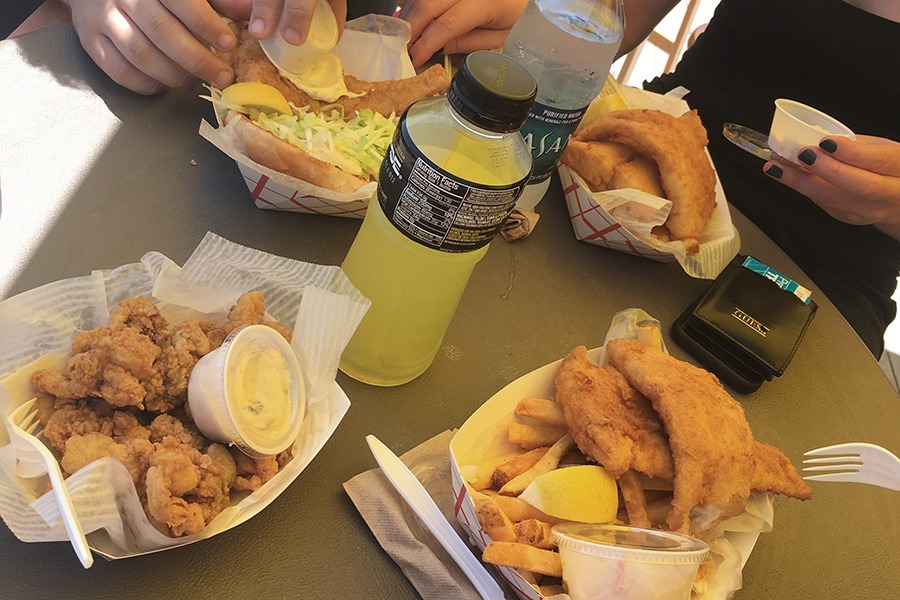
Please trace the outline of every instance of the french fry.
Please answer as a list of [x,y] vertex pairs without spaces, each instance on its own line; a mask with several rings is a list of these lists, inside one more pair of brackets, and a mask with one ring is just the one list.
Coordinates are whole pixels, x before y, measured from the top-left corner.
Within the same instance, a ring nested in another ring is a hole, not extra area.
[[574,442],[571,436],[567,433],[550,447],[550,448],[538,462],[533,467],[517,476],[506,484],[500,489],[500,493],[504,495],[517,496],[537,477],[556,468],[564,455],[574,446]]
[[487,535],[494,541],[515,542],[517,538],[516,532],[512,523],[492,497],[486,496],[475,503],[475,515]]
[[551,400],[540,398],[524,398],[518,402],[515,411],[516,415],[537,420],[552,425],[565,425],[566,423],[562,407],[556,402]]
[[568,429],[564,426],[540,426],[527,424],[516,422],[511,422],[508,431],[509,441],[516,444],[526,449],[532,449],[553,444],[567,433]]
[[491,481],[498,466],[522,456],[528,452],[519,451],[511,454],[506,454],[486,460],[479,464],[470,471],[464,474],[466,481],[471,488],[478,491],[484,490],[492,485],[499,488]]
[[557,577],[562,577],[562,568],[560,556],[557,552],[542,549],[515,542],[492,542],[486,546],[482,556],[484,561],[495,565],[527,570],[532,572]]
[[620,476],[618,480],[619,488],[627,510],[629,525],[640,527],[650,527],[651,523],[649,518],[646,498],[636,471],[632,470],[628,470]]
[[540,460],[549,449],[549,446],[533,449],[513,457],[498,465],[494,470],[490,479],[490,484],[495,488],[499,489],[509,481],[523,472],[529,469]]
[[529,504],[513,496],[504,496],[496,492],[486,491],[488,494],[492,495],[505,514],[515,523],[530,519],[535,519],[553,524],[561,522],[562,520],[546,514]]
[[514,528],[516,536],[518,542],[539,548],[546,549],[551,549],[555,547],[551,540],[551,526],[549,523],[535,519],[527,519],[515,524]]

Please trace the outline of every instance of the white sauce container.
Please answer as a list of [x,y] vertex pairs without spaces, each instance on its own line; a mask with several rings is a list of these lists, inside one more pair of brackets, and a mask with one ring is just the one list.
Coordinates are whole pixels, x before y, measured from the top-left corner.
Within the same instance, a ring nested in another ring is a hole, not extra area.
[[558,545],[563,571],[563,578],[570,600],[688,600],[700,564],[709,560],[709,549],[704,541],[677,533],[611,524],[562,523],[552,528],[552,539]]
[[[191,415],[196,425],[205,436],[218,442],[235,445],[248,455],[255,457],[274,455],[289,448],[297,438],[306,412],[307,401],[305,379],[298,357],[291,346],[279,332],[265,325],[250,325],[234,330],[220,347],[200,359],[191,373],[188,389],[188,403]],[[262,381],[256,393],[247,394],[246,385],[254,383],[258,379]]]
[[333,10],[326,0],[318,0],[315,6],[306,41],[298,46],[293,45],[284,40],[280,32],[276,30],[268,37],[260,41],[260,45],[267,56],[276,66],[290,73],[303,73],[311,67],[324,55],[330,52],[338,42],[338,25]]
[[852,139],[856,137],[851,129],[832,117],[810,106],[789,99],[777,99],[775,103],[776,107],[768,138],[769,147],[783,158],[798,165],[798,154],[804,147],[817,145],[826,135],[841,135]]

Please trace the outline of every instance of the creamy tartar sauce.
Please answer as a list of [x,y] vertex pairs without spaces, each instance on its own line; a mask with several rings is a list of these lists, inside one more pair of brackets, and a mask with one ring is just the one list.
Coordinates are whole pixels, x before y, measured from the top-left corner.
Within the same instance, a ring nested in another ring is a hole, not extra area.
[[234,366],[230,400],[243,426],[250,430],[252,434],[266,438],[276,439],[284,435],[290,427],[292,408],[290,372],[280,353],[273,348],[262,348],[255,344],[250,344],[240,355]]

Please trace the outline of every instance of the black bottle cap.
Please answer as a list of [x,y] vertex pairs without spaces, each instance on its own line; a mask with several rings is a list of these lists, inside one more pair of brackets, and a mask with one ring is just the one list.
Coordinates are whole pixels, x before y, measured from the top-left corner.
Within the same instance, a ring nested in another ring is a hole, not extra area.
[[537,86],[533,77],[521,64],[509,57],[495,51],[478,51],[467,55],[451,82],[447,95],[450,105],[464,118],[484,129],[497,132],[516,132],[525,122],[536,94]]

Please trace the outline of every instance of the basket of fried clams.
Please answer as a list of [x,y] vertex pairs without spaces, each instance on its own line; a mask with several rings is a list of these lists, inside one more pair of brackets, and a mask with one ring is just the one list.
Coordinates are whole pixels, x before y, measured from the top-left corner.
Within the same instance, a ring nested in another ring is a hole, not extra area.
[[124,464],[150,523],[161,533],[174,537],[198,533],[232,503],[232,492],[254,491],[272,478],[291,458],[290,450],[271,456],[252,458],[236,448],[210,441],[195,426],[186,403],[190,374],[200,358],[218,348],[232,331],[245,325],[266,324],[290,341],[291,332],[276,321],[267,320],[263,294],[249,291],[238,298],[223,323],[197,317],[171,325],[152,301],[142,295],[124,300],[111,313],[108,327],[101,326],[78,334],[72,344],[72,354],[64,368],[47,368],[34,371],[31,376],[44,439],[59,454],[61,467],[66,476],[97,460],[108,456]]

